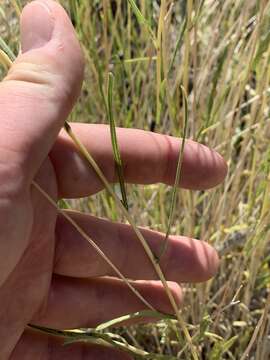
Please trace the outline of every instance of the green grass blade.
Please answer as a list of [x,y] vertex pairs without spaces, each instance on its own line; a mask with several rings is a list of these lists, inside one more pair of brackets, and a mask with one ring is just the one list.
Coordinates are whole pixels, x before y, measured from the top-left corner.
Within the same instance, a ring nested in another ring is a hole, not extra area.
[[130,6],[138,21],[141,24],[146,28],[156,48],[157,46],[157,41],[156,36],[153,31],[149,23],[145,18],[138,7],[137,6],[134,0],[127,0]]
[[171,73],[175,62],[176,56],[178,52],[181,47],[183,40],[184,34],[186,29],[187,21],[187,20],[186,17],[183,23],[179,34],[178,37],[175,48],[173,54],[172,59],[169,66],[168,74],[170,75]]
[[107,114],[110,126],[110,132],[114,158],[121,191],[122,198],[122,202],[126,209],[128,210],[128,204],[125,184],[124,179],[123,169],[121,157],[117,140],[116,129],[113,113],[113,91],[114,77],[112,73],[109,73],[108,90],[108,99]]
[[22,5],[20,1],[18,0],[11,0],[12,5],[14,8],[18,17],[20,17],[20,15],[22,11]]
[[101,324],[96,327],[96,331],[101,331],[106,329],[112,326],[115,326],[125,321],[127,321],[133,319],[151,318],[161,320],[167,319],[174,320],[178,320],[175,316],[167,314],[164,314],[157,311],[147,310],[143,310],[145,311],[141,311],[134,313],[122,316],[109,321]]
[[205,0],[202,0],[200,4],[199,5],[198,9],[194,18],[192,22],[192,28],[199,20],[200,16],[202,12],[203,7],[205,3]]
[[2,49],[7,55],[12,62],[16,59],[16,57],[12,50],[10,48],[1,36],[0,39],[0,49]]
[[166,251],[171,228],[175,209],[177,191],[179,186],[179,183],[181,172],[183,160],[185,143],[187,133],[188,115],[188,110],[187,95],[185,90],[183,86],[181,86],[184,108],[184,128],[181,147],[179,153],[176,172],[175,180],[174,185],[172,191],[172,198],[170,204],[169,216],[167,229],[165,237],[160,254],[159,256],[158,254],[157,260],[159,261],[163,255]]
[[71,207],[68,202],[64,199],[60,199],[58,202],[58,205],[60,209],[71,209]]
[[162,355],[158,354],[150,353],[146,351],[129,344],[124,338],[116,334],[105,332],[104,333],[96,330],[97,329],[84,329],[64,330],[60,330],[29,324],[28,327],[33,329],[44,334],[60,337],[64,338],[64,347],[81,341],[92,344],[96,344],[110,347],[118,349],[126,352],[133,356],[137,359],[166,360],[176,360],[176,357],[168,355]]
[[0,65],[1,65],[7,70],[9,69],[12,63],[8,56],[7,55],[4,51],[0,49]]

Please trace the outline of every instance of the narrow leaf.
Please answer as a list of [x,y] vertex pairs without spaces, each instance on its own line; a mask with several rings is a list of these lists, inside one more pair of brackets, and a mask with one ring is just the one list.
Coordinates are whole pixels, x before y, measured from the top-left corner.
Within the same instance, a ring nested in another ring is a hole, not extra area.
[[116,129],[113,113],[113,90],[114,78],[112,73],[109,73],[108,90],[108,100],[107,115],[110,126],[110,132],[114,158],[121,191],[122,198],[122,202],[126,209],[128,210],[128,204],[125,184],[124,179],[123,169],[121,157],[117,140]]
[[157,46],[157,40],[155,35],[149,23],[145,18],[138,7],[137,6],[134,0],[127,0],[133,11],[139,23],[145,26],[147,30],[150,35],[155,46],[156,48]]
[[138,312],[122,316],[109,321],[101,324],[96,327],[96,330],[99,331],[103,330],[112,326],[115,326],[122,322],[127,321],[132,319],[149,318],[153,318],[161,320],[168,319],[172,320],[176,320],[176,317],[168,314],[164,314],[156,311],[146,310]]
[[188,115],[188,110],[187,95],[185,90],[183,86],[181,84],[181,89],[182,93],[184,108],[184,128],[181,147],[180,148],[178,159],[175,180],[174,185],[172,191],[172,197],[170,205],[169,217],[167,229],[164,242],[163,243],[160,255],[158,256],[157,261],[159,262],[160,259],[166,251],[168,243],[168,239],[169,237],[172,224],[176,201],[176,196],[179,184],[180,177],[181,173],[183,159],[185,143],[187,133]]
[[6,43],[2,37],[0,37],[0,49],[2,49],[5,54],[6,52],[6,54],[8,57],[12,62],[14,61],[16,57],[12,50],[10,48]]

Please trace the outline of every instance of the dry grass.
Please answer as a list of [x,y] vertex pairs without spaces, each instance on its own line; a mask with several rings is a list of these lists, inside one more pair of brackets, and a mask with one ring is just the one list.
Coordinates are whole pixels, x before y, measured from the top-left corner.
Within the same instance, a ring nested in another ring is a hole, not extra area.
[[[176,201],[177,211],[173,218],[171,232],[205,239],[219,249],[222,259],[219,273],[213,280],[201,285],[185,285],[186,297],[182,315],[193,338],[193,343],[199,358],[208,360],[231,359],[246,359],[265,360],[270,356],[270,322],[269,313],[270,257],[269,253],[270,195],[269,181],[270,169],[269,128],[270,63],[270,3],[266,0],[216,0],[158,1],[139,0],[135,1],[145,21],[139,21],[128,0],[65,0],[63,2],[71,16],[84,50],[87,63],[86,77],[81,97],[71,117],[72,121],[107,122],[103,99],[99,88],[106,89],[109,70],[114,73],[114,104],[115,120],[118,126],[154,129],[158,132],[180,136],[184,126],[180,85],[183,84],[187,92],[189,109],[188,136],[218,150],[229,163],[229,172],[224,184],[215,190],[203,192],[179,191]],[[176,338],[174,321],[167,319],[156,324],[117,330],[132,345],[155,353],[173,355],[180,359],[191,359],[183,334]],[[134,218],[140,219],[140,225],[147,226],[166,232],[170,209],[171,189],[161,185],[142,187],[127,185],[129,211]],[[18,53],[18,28],[15,1],[1,1],[0,10],[1,21],[0,35],[14,52]],[[72,206],[79,207],[96,215],[123,220],[115,205],[105,192],[82,202],[72,202]]]

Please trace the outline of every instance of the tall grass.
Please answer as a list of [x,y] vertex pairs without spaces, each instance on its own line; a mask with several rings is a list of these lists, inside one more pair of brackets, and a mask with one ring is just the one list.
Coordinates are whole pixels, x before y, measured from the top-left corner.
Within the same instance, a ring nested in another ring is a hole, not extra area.
[[[191,192],[183,189],[175,198],[175,208],[171,221],[170,232],[205,239],[215,246],[223,257],[218,275],[206,284],[194,285],[184,284],[186,296],[181,316],[185,326],[192,338],[192,344],[199,359],[245,359],[264,360],[270,356],[270,321],[269,317],[270,261],[269,225],[270,221],[270,151],[269,147],[270,45],[270,3],[266,0],[204,0],[158,1],[139,0],[135,1],[115,0],[62,0],[76,27],[87,61],[86,76],[81,97],[71,116],[71,121],[88,121],[92,123],[108,123],[104,103],[104,96],[108,87],[107,81],[110,70],[114,73],[113,102],[112,110],[117,126],[142,128],[182,137],[185,123],[180,85],[184,86],[187,95],[188,109],[187,136],[216,149],[224,156],[229,165],[229,172],[225,182],[215,190]],[[146,358],[151,353],[183,359],[192,359],[191,354],[183,332],[179,331],[177,320],[166,318],[153,325],[146,325],[116,330],[132,347],[128,351],[143,350],[137,357]],[[136,225],[145,226],[166,232],[171,211],[170,203],[172,194],[171,189],[163,185],[156,185],[141,187],[125,184],[130,216],[140,220]],[[0,31],[0,47],[9,58],[18,53],[18,25],[17,16],[24,1],[7,1],[0,3],[1,26]],[[115,219],[119,218],[119,211],[107,193],[103,192],[86,200],[83,205],[93,214]],[[8,65],[5,55],[0,53],[2,77]],[[80,209],[82,205],[79,201],[71,203]]]

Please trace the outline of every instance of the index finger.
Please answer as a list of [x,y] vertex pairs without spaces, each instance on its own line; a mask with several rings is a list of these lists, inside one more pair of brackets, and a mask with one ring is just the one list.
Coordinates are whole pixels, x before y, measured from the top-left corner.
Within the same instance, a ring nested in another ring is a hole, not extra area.
[[[181,141],[177,138],[136,129],[117,128],[117,134],[118,142],[123,164],[124,178],[127,183],[148,184],[161,182],[170,185],[174,183]],[[57,175],[60,196],[67,198],[84,197],[99,191],[104,187],[95,172],[78,152],[76,146],[63,131],[59,137],[50,155]],[[215,186],[223,180],[227,171],[227,166],[223,158],[216,152],[203,145],[187,139],[185,146],[180,182],[180,186],[187,189],[207,189]],[[109,126],[104,125],[82,124],[75,123],[71,125],[76,135],[85,146],[96,161],[107,178],[111,182],[117,182],[117,177],[111,142]]]

